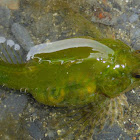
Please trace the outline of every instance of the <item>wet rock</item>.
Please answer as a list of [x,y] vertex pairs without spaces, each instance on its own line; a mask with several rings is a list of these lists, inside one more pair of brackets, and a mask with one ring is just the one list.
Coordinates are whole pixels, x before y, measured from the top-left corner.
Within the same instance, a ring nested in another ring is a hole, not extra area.
[[132,8],[132,12],[136,14],[140,14],[140,5],[138,6],[139,8]]
[[36,122],[30,122],[27,126],[29,127],[27,129],[29,133],[31,136],[32,137],[37,140],[38,140],[43,138],[45,134],[43,132],[41,128],[42,127],[39,121],[34,121]]
[[126,94],[128,102],[134,105],[140,106],[140,89],[139,88],[134,91],[135,90],[133,90],[127,93]]
[[136,14],[134,14],[130,16],[129,19],[130,23],[132,23],[138,20],[139,16]]
[[138,41],[137,39],[135,43],[133,46],[134,49],[136,50],[140,50],[140,37]]
[[140,6],[140,1],[138,0],[132,0],[131,4],[133,7]]
[[23,127],[24,119],[22,119],[24,110],[26,107],[28,102],[27,97],[27,96],[17,92],[9,91],[0,89],[0,126],[3,126],[1,127],[0,128],[0,139],[7,139],[11,140],[13,139],[17,140],[18,139],[28,139],[32,140],[27,130]]
[[24,130],[21,122],[22,121],[12,118],[14,117],[10,116],[7,115],[6,117],[1,120],[0,121],[0,127],[1,125],[0,130],[0,139],[3,140],[20,140],[18,139],[23,140],[33,140],[25,129]]
[[132,46],[135,50],[139,50],[140,48],[140,28],[138,27],[134,28],[133,28],[129,31],[131,32],[130,36],[132,41]]
[[128,21],[128,15],[125,13],[121,14],[117,19],[117,24],[120,24]]
[[131,29],[131,38],[133,39],[140,38],[140,28],[136,27],[138,28]]
[[11,30],[13,34],[19,43],[23,48],[24,49],[27,51],[29,51],[32,46],[34,46],[34,44],[28,32],[23,26],[18,23],[14,23],[12,26]]
[[132,138],[127,135],[118,125],[114,125],[110,128],[104,128],[104,130],[100,133],[93,136],[93,139],[96,140],[113,140],[117,139],[122,140],[132,140]]
[[92,22],[97,23],[101,23],[107,25],[114,25],[116,22],[116,18],[115,18],[111,20],[110,21],[109,17],[103,18],[104,19],[99,19],[93,16],[91,20]]
[[[40,38],[41,42],[45,42],[49,35],[49,39],[56,39],[54,35],[53,35],[54,33],[57,34],[57,32],[60,32],[56,30],[58,29],[55,29],[53,23],[52,24],[53,18],[53,13],[49,13],[44,16],[40,17],[40,20],[36,20],[32,25],[32,31],[36,38]],[[58,20],[59,24],[60,24],[60,23]]]
[[21,94],[12,92],[8,93],[5,93],[5,91],[1,90],[0,93],[1,102],[0,107],[0,119],[4,119],[7,115],[8,117],[8,114],[12,115],[17,120],[19,119],[19,115],[23,113],[23,111],[27,104],[27,99],[26,95]]
[[0,25],[4,26],[5,27],[9,27],[10,25],[10,15],[11,13],[9,9],[5,8],[0,6]]

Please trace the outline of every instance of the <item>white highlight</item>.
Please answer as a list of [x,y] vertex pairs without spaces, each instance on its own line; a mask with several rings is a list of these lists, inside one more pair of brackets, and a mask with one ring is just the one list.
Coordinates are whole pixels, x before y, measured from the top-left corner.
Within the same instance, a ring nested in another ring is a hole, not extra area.
[[119,65],[115,65],[115,68],[119,68],[121,66]]
[[63,59],[62,61],[61,59],[61,66],[64,62]]
[[115,65],[115,67],[113,69],[119,68],[121,66],[119,65]]
[[135,93],[135,90],[132,89],[132,93]]
[[75,61],[76,60],[72,60],[71,63],[74,63]]
[[125,65],[122,64],[122,66],[121,64],[122,68],[125,68]]

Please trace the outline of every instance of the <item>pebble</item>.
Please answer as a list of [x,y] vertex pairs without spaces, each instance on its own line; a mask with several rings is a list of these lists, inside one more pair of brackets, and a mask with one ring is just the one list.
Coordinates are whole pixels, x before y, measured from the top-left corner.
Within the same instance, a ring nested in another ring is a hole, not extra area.
[[140,38],[140,28],[136,27],[137,28],[131,29],[131,38],[134,39]]
[[136,14],[134,14],[130,16],[129,19],[130,23],[132,23],[138,20],[139,16]]
[[[2,119],[7,118],[5,117],[9,114],[13,114],[11,115],[14,116],[14,119],[15,117],[17,121],[19,118],[19,114],[21,114],[26,106],[27,104],[27,96],[23,94],[19,95],[19,93],[13,92],[10,93],[6,93],[10,95],[6,95],[5,93],[6,97],[2,99],[2,103],[0,105],[0,119]],[[6,92],[2,90],[1,90],[0,91],[0,96]]]
[[93,140],[118,140],[116,139],[123,140],[132,140],[131,137],[128,136],[119,126],[115,125],[114,125],[110,128],[106,128],[106,125],[105,127],[103,131],[104,132],[102,132],[98,134],[93,135]]
[[122,24],[120,23],[128,22],[128,15],[125,13],[121,14],[117,19],[117,24]]
[[45,135],[42,130],[37,123],[38,122],[31,122],[27,125],[28,127],[27,129],[29,133],[34,139],[40,140],[39,139],[41,140],[44,136]]
[[10,24],[11,20],[10,21],[11,11],[10,10],[4,7],[1,7],[0,5],[0,25],[1,25],[7,28],[8,26],[9,28]]
[[13,34],[17,40],[18,42],[23,48],[24,49],[27,51],[29,51],[32,46],[34,46],[34,44],[27,30],[25,29],[27,28],[25,28],[21,25],[18,23],[14,23],[11,28],[11,30]]

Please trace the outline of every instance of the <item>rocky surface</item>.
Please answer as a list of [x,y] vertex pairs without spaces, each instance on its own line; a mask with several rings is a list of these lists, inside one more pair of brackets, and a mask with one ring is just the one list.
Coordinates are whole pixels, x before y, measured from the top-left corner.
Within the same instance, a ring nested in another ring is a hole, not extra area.
[[18,41],[21,46],[27,51],[29,51],[31,47],[35,46],[34,45],[32,40],[28,32],[24,27],[17,23],[13,23],[15,24],[12,24],[11,30],[13,34]]
[[[120,39],[135,49],[140,49],[140,0],[132,0],[128,1],[120,0],[99,0],[101,1],[93,0],[71,0],[67,0],[70,9],[66,9],[69,8],[61,1],[53,3],[48,0],[47,1],[43,0],[38,1],[28,0],[21,0],[20,4],[20,8],[16,10],[17,11],[8,9],[3,6],[0,6],[0,36],[4,36],[8,39],[12,39],[15,43],[19,43],[26,51],[35,44],[59,40],[76,36],[90,36],[99,38],[102,37],[111,37]],[[15,91],[1,87],[0,94],[0,139],[11,139],[9,140],[18,139],[41,140],[55,139],[56,132],[50,129],[47,122],[49,117],[57,113],[57,109],[51,108],[38,103],[29,95],[19,91]],[[116,139],[125,140],[136,140],[140,139],[140,92],[139,88],[138,88],[125,94],[128,97],[129,109],[125,108],[125,114],[124,116],[125,122],[120,121],[109,128],[105,127],[101,133],[92,135],[94,140],[112,140]],[[100,32],[95,28],[99,28],[102,32]],[[61,4],[65,7],[60,9]]]

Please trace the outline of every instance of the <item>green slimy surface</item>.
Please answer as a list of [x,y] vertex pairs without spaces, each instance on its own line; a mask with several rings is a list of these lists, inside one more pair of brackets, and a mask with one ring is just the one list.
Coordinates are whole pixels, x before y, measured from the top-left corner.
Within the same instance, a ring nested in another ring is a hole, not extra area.
[[30,94],[31,93],[36,100],[44,104],[52,106],[82,106],[92,102],[94,102],[96,95],[104,95],[110,98],[116,97],[128,87],[137,80],[132,76],[132,72],[137,68],[138,70],[140,65],[139,58],[140,57],[136,57],[133,52],[131,52],[130,48],[123,43],[122,42],[109,39],[103,39],[98,41],[114,50],[115,54],[107,59],[97,58],[87,58],[92,53],[98,53],[94,51],[89,47],[73,48],[59,51],[48,54],[39,54],[34,57],[34,59],[29,61],[25,64],[19,65],[2,63],[0,66],[0,73],[2,77],[0,83],[10,88],[16,89],[18,90],[22,88],[27,90]]

